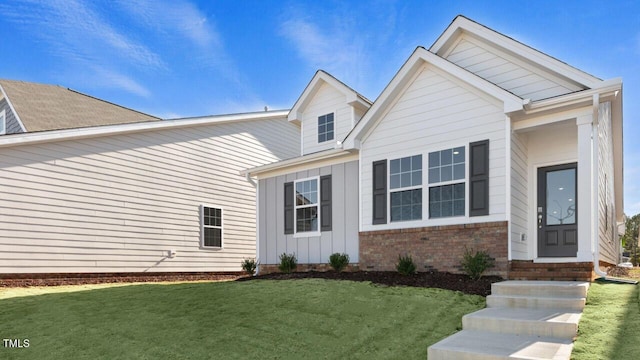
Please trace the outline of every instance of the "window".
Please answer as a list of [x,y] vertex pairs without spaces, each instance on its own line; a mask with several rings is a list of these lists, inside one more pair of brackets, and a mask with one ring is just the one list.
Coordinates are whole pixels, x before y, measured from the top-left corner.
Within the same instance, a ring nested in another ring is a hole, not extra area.
[[223,212],[221,208],[202,206],[202,247],[209,247],[222,248],[222,224],[223,218],[222,214]]
[[0,111],[0,135],[2,135],[6,134],[6,119],[5,110],[1,110],[3,111]]
[[429,218],[435,218],[461,216],[465,216],[465,146],[453,148],[429,153],[428,173],[429,175]]
[[318,117],[318,143],[319,143],[335,139],[334,138],[334,115],[335,114],[331,113]]
[[422,154],[398,159],[394,159],[390,161],[389,174],[391,222],[402,221],[418,220],[422,219]]
[[318,203],[319,197],[318,178],[295,181],[295,223],[296,233],[307,232],[319,232],[318,223],[319,225],[319,218]]

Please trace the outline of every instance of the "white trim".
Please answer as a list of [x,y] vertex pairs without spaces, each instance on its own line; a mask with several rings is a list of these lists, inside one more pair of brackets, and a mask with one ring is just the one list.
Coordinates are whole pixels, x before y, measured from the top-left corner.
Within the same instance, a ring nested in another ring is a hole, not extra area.
[[[299,171],[299,167],[309,164],[314,168],[319,167],[315,165],[320,161],[349,157],[355,155],[353,151],[347,151],[339,148],[337,149],[330,149],[294,158],[284,160],[256,167],[244,170],[239,173],[242,175],[258,176],[258,178],[276,176],[270,173],[276,171],[286,171],[283,173],[289,173]],[[337,161],[338,162],[344,162],[352,160],[348,159],[349,160]]]
[[[294,215],[294,231],[293,236],[294,238],[303,237],[312,237],[321,235],[321,211],[320,207],[321,197],[321,191],[320,176],[306,177],[308,178],[297,179],[293,181],[294,200],[294,205],[293,209]],[[310,208],[315,206],[317,209],[317,231],[298,232],[297,227],[297,210],[300,208]],[[296,187],[297,183],[308,181],[312,181],[310,180],[315,180],[317,188],[317,200],[315,204],[307,205],[302,205],[298,206],[297,203]]]
[[223,115],[194,118],[167,120],[148,122],[101,126],[61,130],[37,132],[22,134],[15,134],[0,138],[0,147],[9,147],[18,145],[42,143],[66,140],[135,133],[158,130],[222,124],[246,121],[281,119],[285,119],[288,111],[269,111],[267,112],[261,112]]
[[0,85],[0,90],[7,101],[7,103],[15,118],[21,128],[23,132],[27,132],[26,128],[21,120],[19,115],[16,111],[11,101],[4,90],[1,84]]
[[507,260],[512,261],[512,231],[511,214],[513,210],[512,207],[511,195],[512,165],[512,146],[511,119],[507,114],[505,117],[505,212],[507,224],[508,255]]
[[[469,168],[470,164],[469,159],[469,143],[457,146],[455,146],[439,150],[428,151],[426,157],[427,165],[426,170],[427,168],[427,201],[426,205],[427,209],[427,220],[435,220],[453,218],[459,219],[462,218],[470,219],[468,202],[470,198],[469,195]],[[430,152],[440,152],[446,150],[458,148],[462,146],[465,150],[465,161],[464,163],[465,175],[464,179],[451,180],[447,181],[441,181],[433,184],[429,183],[428,175],[429,169],[428,157]],[[432,218],[429,211],[429,200],[428,196],[430,187],[438,187],[459,184],[464,183],[465,188],[464,211],[464,215],[456,215]]]
[[4,109],[1,111],[0,112],[0,135],[5,135],[7,130],[7,128],[6,113]]
[[[392,223],[391,216],[391,194],[396,192],[400,192],[421,189],[423,190],[421,200],[421,218],[412,220],[401,220],[393,222],[395,223],[409,223],[424,220],[425,193],[424,189],[425,183],[425,170],[425,158],[424,154],[420,153],[413,153],[413,155],[409,155],[392,158],[387,160],[388,164],[387,175],[387,202],[388,206],[387,213],[387,223]],[[421,184],[405,187],[400,187],[393,189],[391,187],[391,161],[396,160],[400,160],[404,158],[411,158],[415,156],[421,156],[421,175]]]
[[[200,207],[200,242],[199,246],[200,250],[212,250],[217,251],[224,250],[224,236],[225,212],[224,207],[220,206],[213,205],[201,204]],[[204,208],[219,209],[221,213],[221,226],[213,226],[211,225],[206,227],[211,228],[219,228],[221,232],[221,243],[220,247],[212,246],[205,246],[204,241],[204,228],[205,230],[204,219]]]

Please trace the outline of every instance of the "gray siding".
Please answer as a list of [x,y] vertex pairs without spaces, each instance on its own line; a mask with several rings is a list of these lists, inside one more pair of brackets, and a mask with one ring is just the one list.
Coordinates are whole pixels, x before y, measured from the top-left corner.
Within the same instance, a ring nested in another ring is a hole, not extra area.
[[[295,156],[299,150],[299,132],[296,126],[282,119],[242,121],[46,143],[0,148],[0,273],[118,272],[171,271],[239,271],[241,259],[256,256],[256,189],[239,172],[244,169]],[[201,249],[200,244],[200,208],[201,204],[223,208],[223,249]],[[171,259],[166,256],[168,250],[176,250],[177,256]]]
[[[346,252],[353,263],[358,263],[358,161],[343,163],[259,180],[258,211],[260,215],[258,235],[259,261],[263,264],[277,264],[279,255],[283,253],[296,253],[299,263],[308,264],[327,263],[330,255],[336,252]],[[332,174],[332,231],[326,231],[315,237],[298,237],[284,234],[284,183],[313,176],[319,176]]]
[[23,131],[16,117],[8,103],[5,97],[0,100],[0,111],[5,110],[6,126],[6,134],[22,133]]

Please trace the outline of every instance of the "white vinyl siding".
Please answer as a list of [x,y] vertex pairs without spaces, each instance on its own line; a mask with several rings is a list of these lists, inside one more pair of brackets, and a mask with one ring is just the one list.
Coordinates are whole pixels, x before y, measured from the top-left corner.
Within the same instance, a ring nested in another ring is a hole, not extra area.
[[446,56],[448,60],[489,81],[525,99],[538,100],[565,94],[585,89],[579,85],[545,71],[541,68],[525,62],[506,52],[470,36],[463,36]]
[[[329,149],[334,149],[337,140],[343,140],[351,129],[352,123],[352,107],[347,104],[345,95],[341,92],[324,82],[317,91],[310,102],[305,108],[302,121],[303,151],[303,155]],[[334,113],[334,135],[333,140],[318,142],[318,118],[329,113]]]
[[[244,169],[295,156],[299,150],[299,133],[297,127],[284,119],[249,121],[175,129],[171,129],[42,144],[0,148],[0,273],[43,272],[235,271],[239,271],[242,258],[255,257],[256,211],[255,199],[256,189],[239,172]],[[224,251],[210,251],[201,248],[200,206],[203,202],[224,208]],[[176,258],[166,259],[167,250],[176,250]]]
[[1,110],[0,113],[0,135],[4,135],[6,132],[6,117],[5,110]]
[[[529,210],[528,188],[528,160],[527,137],[514,132],[511,135],[511,242],[512,244],[511,249],[513,260],[528,260],[533,258],[528,255],[527,244],[535,240],[535,236],[528,233]],[[524,234],[524,241],[522,237]]]
[[599,104],[598,141],[598,187],[598,234],[601,259],[612,264],[617,264],[620,251],[615,218],[615,210],[613,191],[614,178],[613,165],[613,148],[611,130],[611,102],[607,102]]
[[372,226],[372,163],[379,160],[396,158],[410,154],[425,154],[480,140],[489,139],[490,182],[489,197],[489,216],[439,219],[429,219],[424,215],[422,221],[411,222],[411,226],[424,226],[505,220],[505,117],[502,103],[473,89],[434,67],[427,64],[406,88],[384,116],[363,140],[361,152],[362,169],[361,186],[361,222],[363,231],[407,227],[406,223],[379,225]]

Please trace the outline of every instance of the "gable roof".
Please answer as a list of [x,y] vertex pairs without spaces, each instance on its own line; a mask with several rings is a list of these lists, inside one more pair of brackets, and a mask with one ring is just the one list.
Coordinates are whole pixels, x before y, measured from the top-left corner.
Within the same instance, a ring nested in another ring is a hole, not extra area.
[[315,94],[322,85],[326,83],[344,94],[349,105],[366,110],[372,105],[372,101],[371,101],[342,82],[323,70],[318,70],[292,108],[288,117],[289,121],[301,121],[301,115]]
[[527,101],[468,71],[427,50],[423,47],[417,47],[415,51],[403,65],[369,110],[346,137],[343,145],[345,149],[358,148],[358,143],[374,125],[385,111],[403,91],[424,64],[431,64],[463,82],[503,102],[505,114],[521,110]]
[[162,121],[159,118],[92,97],[70,89],[59,86],[19,81],[11,80],[0,80],[0,89],[11,105],[17,117],[27,132],[34,132],[54,130],[82,128],[87,127],[157,121]]
[[463,33],[469,34],[484,41],[492,44],[503,50],[549,71],[583,86],[587,88],[595,88],[602,80],[540,51],[474,21],[462,15],[458,15],[428,50],[438,55],[444,57],[448,50],[454,45],[457,38]]

